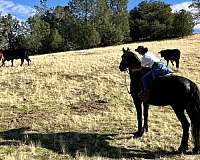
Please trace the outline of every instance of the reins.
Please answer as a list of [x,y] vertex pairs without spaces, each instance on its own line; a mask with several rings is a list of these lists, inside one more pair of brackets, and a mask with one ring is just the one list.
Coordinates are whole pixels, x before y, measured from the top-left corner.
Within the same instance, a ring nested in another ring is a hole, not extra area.
[[[126,77],[126,73],[125,76],[125,86],[127,90],[127,91],[130,95],[131,93],[128,88]],[[126,72],[129,74],[129,73],[128,69]]]

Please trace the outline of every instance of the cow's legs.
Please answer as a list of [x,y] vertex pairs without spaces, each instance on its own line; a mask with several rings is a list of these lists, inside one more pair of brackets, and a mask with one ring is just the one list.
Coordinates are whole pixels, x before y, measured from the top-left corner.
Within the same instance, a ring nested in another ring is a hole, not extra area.
[[22,66],[24,62],[24,59],[21,59],[21,65],[19,66]]
[[11,60],[12,65],[11,65],[13,68],[13,63],[14,59]]

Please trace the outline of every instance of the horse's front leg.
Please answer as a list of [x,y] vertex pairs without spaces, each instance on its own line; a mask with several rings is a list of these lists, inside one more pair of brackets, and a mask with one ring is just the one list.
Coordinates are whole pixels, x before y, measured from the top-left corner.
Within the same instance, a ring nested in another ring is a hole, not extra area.
[[149,105],[145,103],[143,103],[143,110],[144,124],[144,131],[148,132],[148,113]]
[[140,137],[143,135],[144,131],[143,127],[142,126],[142,104],[141,106],[142,102],[140,99],[136,98],[133,97],[134,102],[136,109],[137,115],[138,129],[138,130],[135,134],[134,132],[134,136],[135,138]]

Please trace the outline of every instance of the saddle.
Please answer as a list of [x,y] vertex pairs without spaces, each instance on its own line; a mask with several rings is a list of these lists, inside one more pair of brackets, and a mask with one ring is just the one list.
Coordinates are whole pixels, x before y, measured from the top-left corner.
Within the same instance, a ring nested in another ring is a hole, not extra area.
[[[142,88],[140,92],[139,91],[138,96],[142,101],[147,102],[151,94],[151,91],[150,93],[151,89],[149,90],[144,90],[144,88]],[[167,73],[169,74],[161,75],[158,77],[154,79],[150,82],[150,89],[152,84],[156,79],[172,76],[174,74],[172,73]]]

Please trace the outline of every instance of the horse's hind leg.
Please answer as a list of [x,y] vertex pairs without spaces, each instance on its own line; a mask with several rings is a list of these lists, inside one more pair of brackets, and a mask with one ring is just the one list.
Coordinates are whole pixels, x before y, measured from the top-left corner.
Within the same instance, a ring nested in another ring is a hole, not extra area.
[[187,111],[188,114],[191,121],[192,132],[193,142],[194,144],[193,153],[197,154],[196,153],[200,154],[200,123],[199,114],[194,108],[196,107],[191,106],[193,107],[188,107],[186,111]]
[[144,122],[144,131],[148,132],[148,113],[149,105],[148,104],[144,104],[143,102],[143,108],[144,108],[143,112]]
[[[178,150],[182,153],[184,153],[188,150],[188,146],[189,132],[189,127],[190,125],[184,113],[184,109],[182,109],[180,108],[185,108],[182,106],[173,106],[173,108],[178,119],[181,123],[183,131],[182,137],[181,144]],[[181,110],[180,110],[176,107],[179,107]]]

